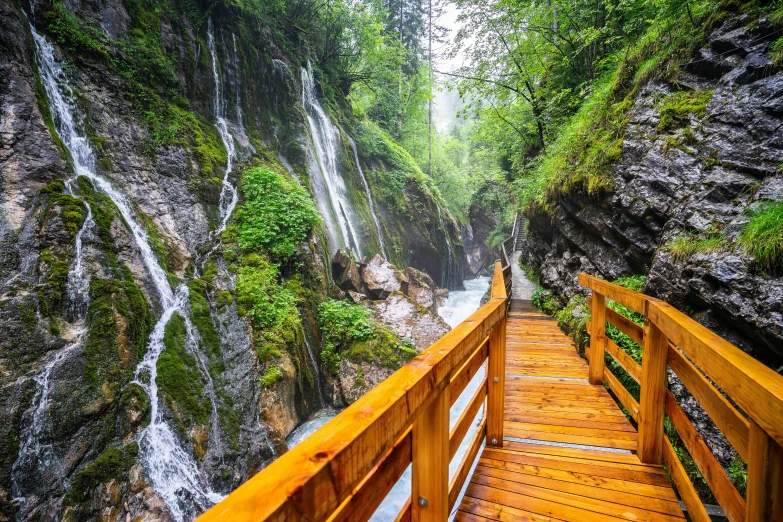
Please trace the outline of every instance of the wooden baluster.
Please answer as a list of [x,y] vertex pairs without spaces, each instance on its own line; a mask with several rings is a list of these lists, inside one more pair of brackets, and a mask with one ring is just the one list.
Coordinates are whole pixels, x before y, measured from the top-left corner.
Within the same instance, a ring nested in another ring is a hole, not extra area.
[[606,324],[606,313],[605,296],[594,291],[592,292],[592,310],[590,328],[589,377],[589,382],[595,385],[599,385],[603,382],[604,366],[604,355],[606,343],[606,336],[605,332]]
[[444,522],[448,521],[449,485],[449,429],[450,387],[446,386],[420,413],[413,425],[412,470],[412,482],[411,513],[413,522]]
[[783,520],[783,449],[757,424],[751,419],[749,438],[747,470],[746,522],[767,522]]
[[503,447],[504,414],[505,365],[506,355],[506,318],[504,317],[495,327],[489,335],[489,347],[487,369],[488,388],[487,407],[487,429],[486,446]]
[[639,405],[638,445],[637,452],[639,458],[643,463],[656,464],[661,462],[663,449],[665,396],[667,387],[666,376],[668,349],[668,338],[653,322],[649,320],[647,311],[649,302],[645,302],[645,317],[643,343],[641,386]]

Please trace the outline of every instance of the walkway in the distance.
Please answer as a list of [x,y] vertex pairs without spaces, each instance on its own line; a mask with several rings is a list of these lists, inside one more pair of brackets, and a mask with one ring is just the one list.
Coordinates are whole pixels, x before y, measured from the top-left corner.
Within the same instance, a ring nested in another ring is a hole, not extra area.
[[563,334],[554,319],[535,310],[528,300],[513,300],[507,321],[506,350],[506,380],[503,448],[484,448],[455,520],[536,521],[552,520],[571,521],[657,521],[684,520],[683,512],[662,466],[642,464],[636,455],[637,433],[603,386],[588,384],[588,363],[577,354],[572,339]]

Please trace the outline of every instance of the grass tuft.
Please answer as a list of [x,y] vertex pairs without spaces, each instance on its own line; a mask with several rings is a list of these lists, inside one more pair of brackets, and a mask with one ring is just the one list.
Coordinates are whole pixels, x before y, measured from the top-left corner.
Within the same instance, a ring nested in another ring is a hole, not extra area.
[[751,220],[743,229],[737,241],[740,250],[752,256],[756,264],[762,271],[773,272],[783,267],[783,201],[764,201],[756,209],[748,211]]

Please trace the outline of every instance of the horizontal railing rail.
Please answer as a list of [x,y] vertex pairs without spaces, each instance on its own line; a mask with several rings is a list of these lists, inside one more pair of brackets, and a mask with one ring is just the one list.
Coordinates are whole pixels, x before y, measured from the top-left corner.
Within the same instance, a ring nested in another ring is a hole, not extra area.
[[[297,446],[280,457],[199,518],[203,522],[221,520],[244,521],[279,521],[368,520],[410,464],[412,464],[412,495],[396,520],[446,521],[450,510],[455,504],[482,443],[492,446],[503,446],[503,401],[505,366],[506,283],[500,263],[495,263],[490,301],[472,315]],[[449,429],[449,409],[486,361],[486,375],[453,428]],[[449,483],[449,464],[486,401],[485,414],[453,478]]]
[[[664,434],[664,418],[668,417],[680,440],[730,521],[766,522],[783,520],[783,377],[665,302],[585,274],[579,274],[579,283],[593,291],[590,300],[591,318],[588,328],[590,339],[588,353],[590,382],[596,384],[605,383],[638,425],[638,457],[645,463],[664,462],[692,520],[696,522],[709,522],[710,518],[676,452],[671,440]],[[667,386],[667,369],[675,374],[747,464],[746,497],[740,494]],[[642,347],[641,364],[606,336],[606,324],[611,324]],[[639,400],[635,399],[605,365],[605,354],[609,354],[640,387]],[[607,298],[645,317],[643,327],[606,306]]]

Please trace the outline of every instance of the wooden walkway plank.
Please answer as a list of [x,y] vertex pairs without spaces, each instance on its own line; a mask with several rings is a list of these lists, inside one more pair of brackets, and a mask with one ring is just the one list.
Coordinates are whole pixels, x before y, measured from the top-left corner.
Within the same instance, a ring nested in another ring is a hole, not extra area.
[[635,453],[638,448],[638,434],[603,385],[590,385],[588,364],[577,352],[572,339],[561,332],[556,321],[534,310],[529,302],[512,301],[506,325],[506,377],[504,389],[504,441],[502,447],[484,447],[454,520],[475,521],[614,521],[625,520],[682,522],[684,515],[668,478],[661,465],[643,464]]

